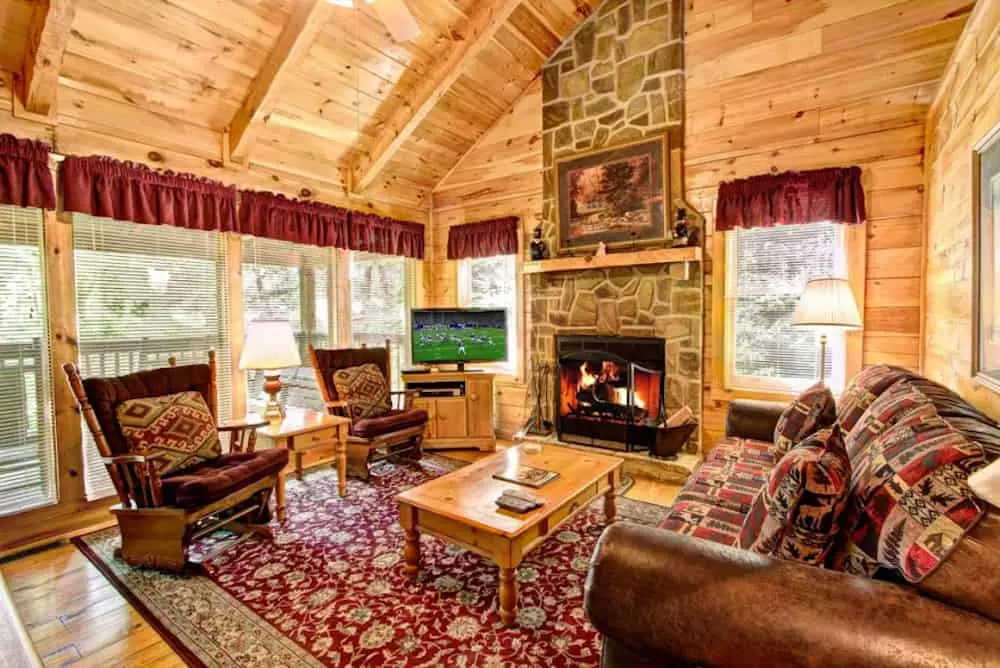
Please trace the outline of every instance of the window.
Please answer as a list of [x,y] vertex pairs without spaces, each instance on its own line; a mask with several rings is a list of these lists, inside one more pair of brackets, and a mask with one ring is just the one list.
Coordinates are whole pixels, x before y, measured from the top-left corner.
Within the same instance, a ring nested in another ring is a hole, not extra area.
[[[331,324],[336,322],[336,305],[329,297],[337,292],[331,289],[331,282],[336,276],[336,251],[331,249],[246,236],[243,240],[243,301],[245,322],[261,319],[290,320],[298,342],[303,363],[300,368],[282,371],[283,387],[280,399],[286,405],[317,410],[325,410],[308,357],[308,345],[324,349],[336,343]],[[248,400],[252,408],[266,400],[263,390],[263,371],[248,371]]]
[[55,448],[51,399],[51,372],[48,358],[49,346],[46,318],[42,241],[42,214],[40,210],[0,206],[0,414],[3,418],[0,422],[0,515],[7,515],[57,502],[57,490],[54,470]]
[[[227,271],[224,239],[221,234],[161,226],[149,226],[79,215],[73,215],[80,366],[83,376],[116,376],[167,365],[169,357],[176,357],[178,364],[206,362],[208,350],[217,352],[219,417],[226,420],[232,414],[231,361],[227,328]],[[106,497],[114,492],[90,434],[85,430],[86,493],[89,499]]]
[[[827,223],[766,228],[740,229],[727,233],[725,338],[726,344],[726,388],[782,392],[798,392],[819,379],[819,331],[791,326],[791,318],[806,282],[813,278],[844,276],[846,265],[846,226]],[[836,391],[844,386],[846,367],[846,338],[842,332],[827,332],[828,338],[826,369],[828,384]]]
[[517,375],[519,346],[518,338],[517,281],[516,255],[506,255],[462,260],[459,269],[459,299],[461,307],[470,308],[502,308],[507,310],[508,344],[507,362],[497,365],[500,370],[513,375]]
[[402,384],[400,375],[403,367],[409,361],[409,313],[413,298],[413,261],[402,257],[377,255],[365,253],[352,253],[350,271],[352,345],[359,346],[363,344],[373,347],[383,347],[386,339],[390,340],[391,352],[392,383],[395,388],[400,388]]

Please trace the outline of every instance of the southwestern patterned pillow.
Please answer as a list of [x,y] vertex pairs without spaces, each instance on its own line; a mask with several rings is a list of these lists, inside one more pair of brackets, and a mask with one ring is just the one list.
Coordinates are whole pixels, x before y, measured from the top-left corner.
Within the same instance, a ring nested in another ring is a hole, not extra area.
[[759,553],[819,566],[824,564],[841,527],[841,518],[847,503],[850,483],[850,463],[838,425],[811,436],[788,452],[771,472],[768,482],[757,495],[741,530],[739,543],[742,548]]
[[919,582],[932,573],[950,554],[967,532],[972,529],[985,513],[984,503],[976,498],[967,484],[968,476],[988,463],[989,458],[981,445],[968,439],[936,414],[931,416],[915,411],[881,434],[854,462],[851,493],[845,518],[844,544],[837,548],[831,562],[832,568],[870,577],[881,568],[895,570],[911,583]]
[[780,452],[786,452],[803,440],[818,430],[832,425],[835,420],[836,412],[835,401],[831,391],[822,383],[817,383],[805,391],[784,410],[776,426],[774,434],[774,442]]
[[162,455],[153,461],[158,473],[163,476],[221,456],[221,446],[215,421],[207,404],[200,393],[192,391],[163,396],[128,400],[118,406],[116,416],[131,453],[142,455]]
[[937,410],[929,398],[917,389],[909,382],[904,380],[896,383],[876,398],[864,412],[851,431],[845,435],[845,443],[852,462],[857,458],[863,456],[868,447],[883,433],[890,427],[913,414],[929,417],[937,416]]
[[338,370],[333,374],[333,381],[339,397],[348,403],[348,417],[355,421],[383,416],[391,410],[391,396],[387,381],[380,368],[373,363]]
[[845,390],[841,395],[837,407],[837,420],[845,434],[850,433],[864,413],[877,397],[900,380],[913,377],[913,373],[901,368],[887,365],[878,365],[863,370],[852,379]]

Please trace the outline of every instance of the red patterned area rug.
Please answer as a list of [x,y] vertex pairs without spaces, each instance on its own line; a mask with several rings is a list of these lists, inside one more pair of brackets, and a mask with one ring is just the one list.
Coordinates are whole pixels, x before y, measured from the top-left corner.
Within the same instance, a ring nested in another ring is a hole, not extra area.
[[[288,482],[289,521],[275,525],[275,542],[252,538],[206,564],[206,575],[175,576],[128,566],[113,556],[120,543],[118,529],[109,529],[77,539],[77,545],[87,555],[190,665],[211,667],[350,666],[483,666],[596,666],[599,661],[599,636],[586,619],[582,606],[583,588],[591,550],[605,525],[600,499],[527,556],[518,571],[520,598],[516,626],[504,628],[497,607],[498,571],[488,560],[430,536],[422,536],[422,569],[417,583],[404,576],[402,556],[403,536],[393,498],[398,492],[462,467],[461,462],[427,455],[421,462],[388,463],[375,468],[371,483],[350,480],[347,498],[337,496],[336,473],[325,469]],[[667,508],[621,498],[618,513],[623,520],[653,525],[662,520]]]

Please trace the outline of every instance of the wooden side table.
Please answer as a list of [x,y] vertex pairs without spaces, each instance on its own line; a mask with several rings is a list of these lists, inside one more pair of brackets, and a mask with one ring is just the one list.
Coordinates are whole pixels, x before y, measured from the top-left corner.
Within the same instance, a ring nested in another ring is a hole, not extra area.
[[[341,497],[347,496],[347,444],[350,419],[316,411],[287,407],[284,419],[279,423],[272,423],[257,429],[257,436],[272,447],[286,448],[290,454],[289,464],[279,475],[277,490],[277,517],[280,522],[286,519],[285,479],[292,472],[300,481],[304,470],[335,463],[338,471],[338,490]],[[303,458],[309,452],[330,446],[334,447],[334,455],[303,465]]]

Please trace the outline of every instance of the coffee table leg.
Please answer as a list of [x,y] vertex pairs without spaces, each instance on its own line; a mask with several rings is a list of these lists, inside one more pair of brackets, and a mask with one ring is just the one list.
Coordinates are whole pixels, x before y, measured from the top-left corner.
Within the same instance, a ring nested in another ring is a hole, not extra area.
[[516,577],[516,568],[499,568],[499,609],[501,620],[505,626],[512,626],[515,620],[518,597],[518,589]]
[[605,495],[604,508],[607,521],[610,523],[616,521],[617,509],[616,503],[617,491],[616,479],[613,471],[609,476],[609,488]]
[[400,505],[400,516],[401,524],[404,530],[405,538],[404,554],[405,564],[404,571],[408,577],[415,580],[419,572],[420,560],[421,557],[419,533],[416,527],[416,511],[411,507],[404,505]]
[[348,493],[347,488],[347,444],[348,432],[347,427],[341,425],[338,429],[338,439],[336,447],[336,455],[338,475],[338,491],[340,497],[346,497]]

